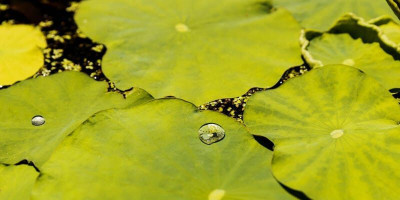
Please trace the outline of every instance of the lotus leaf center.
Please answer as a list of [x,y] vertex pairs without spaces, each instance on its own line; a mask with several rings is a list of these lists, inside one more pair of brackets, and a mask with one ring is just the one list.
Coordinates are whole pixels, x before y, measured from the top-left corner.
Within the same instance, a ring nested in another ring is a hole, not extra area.
[[332,138],[336,139],[340,137],[344,134],[344,131],[342,129],[338,129],[333,131],[330,133],[330,134]]
[[182,33],[187,32],[190,30],[188,26],[182,23],[179,23],[175,25],[176,32],[177,31]]
[[220,189],[216,189],[214,190],[209,194],[208,199],[209,200],[220,200],[224,197],[225,193],[225,190]]

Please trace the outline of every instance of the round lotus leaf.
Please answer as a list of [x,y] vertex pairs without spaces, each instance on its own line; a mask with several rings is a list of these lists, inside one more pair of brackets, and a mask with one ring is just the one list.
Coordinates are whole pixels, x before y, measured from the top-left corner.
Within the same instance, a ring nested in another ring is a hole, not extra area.
[[0,90],[0,132],[0,162],[3,163],[13,164],[25,159],[33,162],[39,167],[48,157],[54,149],[62,140],[66,136],[91,116],[99,111],[111,108],[120,107],[127,105],[138,104],[150,98],[148,94],[142,90],[137,89],[125,100],[121,94],[114,92],[107,92],[108,84],[105,82],[96,82],[86,75],[79,72],[66,72],[47,77],[41,77],[24,81],[6,89]]
[[[176,99],[160,99],[133,108],[116,110],[108,110],[97,114],[86,122],[69,137],[64,140],[41,170],[43,175],[38,179],[32,195],[33,199],[57,199],[61,197],[67,199],[202,199],[216,200],[227,199],[288,199],[292,198],[279,184],[273,177],[269,169],[272,156],[272,152],[257,143],[243,125],[230,118],[218,113],[210,111],[200,111],[192,104]],[[215,128],[216,133],[223,129],[225,136],[218,141],[211,144],[205,144],[199,137],[199,128],[204,132],[204,125],[211,129]]]
[[313,59],[321,62],[319,63],[323,65],[338,64],[343,64],[356,67],[360,69],[367,74],[376,79],[387,89],[398,88],[400,87],[400,61],[395,60],[392,56],[385,53],[380,47],[378,43],[364,43],[359,39],[355,40],[347,34],[323,34],[322,36],[311,40],[308,50]]
[[277,83],[283,74],[288,68],[302,63],[298,41],[300,33],[300,26],[288,11],[280,9],[271,12],[269,3],[264,0],[205,0],[199,1],[177,0],[170,1],[160,0],[90,0],[82,2],[75,17],[80,29],[94,40],[103,43],[107,46],[107,52],[104,57],[102,67],[106,76],[116,84],[117,88],[126,89],[132,86],[143,88],[155,97],[175,96],[189,101],[198,105],[217,99],[239,96],[253,87],[269,87]]
[[25,165],[12,166],[8,166],[0,165],[0,199],[5,200],[29,200],[32,189],[34,185],[35,181],[39,174],[33,167]]
[[244,116],[244,121],[252,134],[265,136],[273,141],[275,145],[272,169],[274,176],[282,183],[292,188],[302,191],[313,199],[397,199],[400,188],[400,155],[399,151],[400,143],[400,108],[396,100],[376,80],[352,67],[340,65],[334,65],[315,69],[302,76],[289,80],[277,89],[257,93],[250,98],[247,104]]
[[283,7],[287,9],[292,12],[294,16],[304,27],[308,29],[321,30],[326,30],[332,26],[336,20],[337,20],[343,15],[347,13],[353,13],[364,18],[368,20],[384,15],[389,15],[395,17],[389,6],[385,1],[377,0],[274,0],[274,4],[278,7]]
[[46,41],[44,36],[39,29],[29,25],[14,25],[4,24],[0,26],[0,85],[10,85],[18,81],[23,80],[32,76],[43,66],[44,60],[42,49],[46,47]]
[[388,4],[389,4],[393,11],[397,16],[400,20],[400,1],[398,0],[386,0]]
[[[372,19],[368,21],[352,13],[347,13],[340,18],[330,29],[325,32],[323,32],[312,30],[303,31],[304,34],[301,35],[300,41],[302,46],[306,47],[308,42],[313,39],[320,36],[324,33],[332,33],[337,34],[344,33],[349,34],[352,38],[356,39],[360,38],[364,43],[379,43],[382,49],[387,53],[393,56],[395,59],[400,60],[400,47],[395,43],[390,40],[379,26],[383,24],[387,24],[389,21],[393,21],[391,17],[383,16]],[[308,55],[302,54],[307,62],[310,62]],[[303,49],[302,49],[304,54],[304,47]]]

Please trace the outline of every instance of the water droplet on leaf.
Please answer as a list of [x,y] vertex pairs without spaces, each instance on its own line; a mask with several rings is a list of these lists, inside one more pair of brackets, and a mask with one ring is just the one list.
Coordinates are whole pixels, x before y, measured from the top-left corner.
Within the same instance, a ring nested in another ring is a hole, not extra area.
[[222,140],[225,136],[225,130],[219,125],[218,124],[210,123],[211,124],[206,124],[200,127],[199,132],[199,137],[202,142],[209,145],[217,142]]
[[45,122],[45,118],[40,115],[37,115],[33,117],[31,121],[32,123],[32,125],[36,126],[40,126],[44,124]]

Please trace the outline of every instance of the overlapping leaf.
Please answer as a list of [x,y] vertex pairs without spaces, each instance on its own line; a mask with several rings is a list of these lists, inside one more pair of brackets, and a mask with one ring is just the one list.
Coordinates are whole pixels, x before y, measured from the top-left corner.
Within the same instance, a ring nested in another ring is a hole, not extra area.
[[0,26],[0,85],[10,85],[18,81],[23,80],[34,75],[43,65],[44,61],[42,50],[46,45],[45,38],[38,28],[28,25],[12,25],[4,24]]
[[[96,82],[82,73],[74,72],[66,72],[48,77],[42,77],[22,82],[4,90],[0,90],[0,132],[0,162],[3,163],[13,164],[25,159],[34,162],[38,167],[46,160],[56,146],[61,142],[64,137],[78,127],[78,126],[95,113],[109,108],[122,107],[129,105],[138,104],[151,98],[147,93],[139,89],[135,89],[126,101],[121,94],[111,92],[107,92],[108,85],[104,82]],[[45,124],[38,126],[34,126],[31,121],[33,117],[38,115],[42,116],[45,120]]]
[[390,18],[382,17],[376,19],[370,22],[372,23],[378,27],[381,32],[380,37],[381,35],[382,40],[383,40],[390,45],[396,48],[397,51],[400,52],[400,25],[392,19]]
[[400,20],[400,1],[398,0],[386,0],[388,4],[389,4],[393,11],[397,16]]
[[285,10],[279,9],[270,13],[270,3],[265,0],[222,0],[218,1],[210,0],[197,1],[177,0],[172,1],[156,0],[119,0],[115,1],[101,0],[88,0],[81,4],[75,17],[80,29],[94,40],[106,44],[108,50],[103,60],[103,71],[108,78],[116,83],[117,88],[126,89],[133,85],[143,88],[156,97],[174,96],[188,100],[197,105],[221,98],[239,96],[254,86],[263,87],[273,86],[288,68],[302,63],[298,41],[300,27],[292,16]]
[[246,107],[244,119],[245,123],[253,134],[266,136],[274,142],[275,146],[272,168],[274,176],[280,181],[290,187],[301,190],[314,199],[397,199],[400,182],[399,162],[400,156],[400,128],[398,124],[400,120],[400,108],[395,99],[375,80],[356,69],[346,66],[326,66],[311,71],[301,77],[290,80],[277,89],[258,93],[251,97]]
[[8,166],[0,165],[0,199],[5,200],[26,200],[30,199],[30,195],[36,179],[38,177],[39,173],[32,167],[24,165],[14,166]]
[[[291,199],[290,195],[281,188],[269,171],[270,162],[272,152],[258,144],[240,123],[220,114],[208,111],[199,112],[194,105],[181,100],[171,99],[162,99],[128,109],[104,111],[91,118],[62,143],[42,169],[43,176],[39,178],[34,189],[32,199],[56,199],[60,198],[71,199],[206,199],[214,200],[231,199]],[[220,141],[211,145],[207,145],[200,141],[198,133],[200,126],[210,123],[216,123],[225,130],[225,137]]]
[[394,60],[392,56],[387,54],[383,51],[378,43],[364,43],[359,39],[355,40],[347,34],[324,34],[320,37],[316,38],[311,41],[308,50],[313,59],[319,61],[319,63],[313,66],[319,66],[333,64],[344,64],[356,67],[360,69],[364,72],[378,80],[380,83],[388,89],[396,88],[400,88],[400,61]]
[[375,0],[274,0],[274,4],[278,7],[282,7],[286,8],[292,12],[296,19],[300,21],[304,28],[322,31],[324,31],[331,27],[334,23],[337,20],[343,15],[347,13],[353,13],[364,18],[368,20],[385,15],[389,15],[395,17],[389,6],[385,1]]

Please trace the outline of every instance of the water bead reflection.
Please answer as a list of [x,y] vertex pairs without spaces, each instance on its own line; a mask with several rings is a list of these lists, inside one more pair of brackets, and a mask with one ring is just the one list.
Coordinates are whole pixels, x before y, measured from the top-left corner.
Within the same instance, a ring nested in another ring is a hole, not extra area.
[[221,141],[225,136],[225,131],[220,125],[212,123],[208,123],[210,124],[206,124],[200,127],[199,132],[199,139],[204,143],[208,145]]
[[40,115],[37,115],[33,117],[31,121],[32,125],[36,126],[40,126],[44,124],[45,122],[45,118]]

